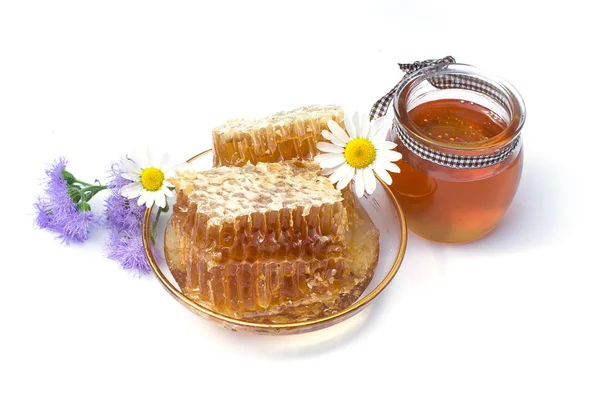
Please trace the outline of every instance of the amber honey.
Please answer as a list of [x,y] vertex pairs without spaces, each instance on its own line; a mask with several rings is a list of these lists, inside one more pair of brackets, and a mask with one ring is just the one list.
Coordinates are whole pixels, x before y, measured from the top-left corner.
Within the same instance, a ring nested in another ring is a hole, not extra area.
[[481,142],[494,137],[501,133],[507,126],[506,122],[498,115],[485,107],[474,102],[456,99],[442,99],[421,104],[409,111],[409,116],[418,128],[417,133],[422,136],[438,142],[468,143]]
[[242,167],[220,167],[204,172],[182,172],[172,180],[176,187],[177,199],[165,233],[165,258],[175,280],[189,298],[222,314],[255,322],[276,323],[306,320],[335,313],[353,303],[363,292],[373,276],[379,253],[379,231],[349,190],[338,191],[327,178],[319,175],[320,167],[312,162],[289,162],[249,165]]
[[[401,170],[401,174],[391,174],[393,181],[391,188],[406,214],[409,227],[416,234],[434,241],[454,243],[471,241],[484,236],[498,224],[512,201],[519,183],[523,162],[522,150],[520,146],[503,161],[488,167],[469,169],[459,169],[436,164],[422,158],[399,143],[399,150],[404,158],[397,163]],[[461,154],[470,154],[481,148],[482,152],[503,144],[502,135],[508,128],[507,121],[491,110],[479,104],[466,100],[447,98],[422,103],[407,111],[411,132],[425,144],[438,150]],[[499,139],[495,144],[490,143]]]
[[293,159],[312,160],[319,152],[315,145],[323,139],[320,131],[328,129],[327,123],[330,119],[343,126],[343,110],[337,105],[312,105],[278,113],[259,119],[241,119],[231,120],[220,126],[213,129],[214,166],[242,166],[249,162],[256,164],[260,162],[275,162]]

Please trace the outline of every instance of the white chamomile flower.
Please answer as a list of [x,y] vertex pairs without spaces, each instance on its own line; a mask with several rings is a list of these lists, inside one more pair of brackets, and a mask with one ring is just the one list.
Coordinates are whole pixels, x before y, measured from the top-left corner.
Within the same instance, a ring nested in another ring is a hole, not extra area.
[[140,161],[130,160],[124,160],[123,165],[126,172],[122,174],[122,177],[133,182],[121,188],[121,194],[125,197],[131,199],[138,198],[138,205],[145,204],[149,209],[154,203],[161,208],[166,207],[166,196],[172,197],[173,193],[169,188],[175,187],[165,179],[176,167],[167,168],[169,160],[168,154],[163,154],[162,159],[158,164],[154,161],[148,149],[146,158]]
[[374,173],[389,185],[393,182],[388,172],[400,173],[398,165],[391,163],[402,158],[401,154],[394,150],[397,144],[386,140],[387,128],[385,128],[383,118],[370,121],[368,115],[364,114],[361,123],[357,112],[352,118],[346,115],[344,121],[347,132],[331,119],[328,123],[329,131],[323,129],[322,134],[324,138],[331,142],[317,142],[317,148],[326,154],[317,155],[315,159],[324,169],[324,174],[330,174],[329,178],[339,190],[344,189],[353,179],[355,191],[358,197],[362,197],[365,191],[370,195],[376,190],[376,179]]

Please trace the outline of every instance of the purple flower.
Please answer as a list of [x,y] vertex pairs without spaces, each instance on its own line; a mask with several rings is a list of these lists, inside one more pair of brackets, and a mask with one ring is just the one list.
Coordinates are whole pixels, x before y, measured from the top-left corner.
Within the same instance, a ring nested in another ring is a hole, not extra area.
[[62,225],[62,235],[63,239],[67,244],[70,242],[82,242],[88,239],[89,230],[98,225],[98,221],[94,214],[90,211],[76,211],[59,221]]
[[38,197],[34,205],[37,212],[35,222],[40,228],[49,230],[57,233],[59,238],[62,238],[63,243],[67,245],[73,242],[82,242],[87,240],[90,230],[98,225],[98,221],[91,211],[80,211],[68,192],[68,185],[62,174],[67,165],[66,159],[60,157],[46,172],[44,195]]
[[150,267],[145,255],[141,233],[141,228],[138,230],[121,230],[111,229],[107,241],[107,245],[109,252],[108,258],[119,261],[123,269],[134,271],[141,275],[150,272]]
[[110,190],[110,194],[105,203],[106,205],[107,224],[109,229],[128,230],[135,228],[141,229],[141,225],[145,210],[145,206],[138,206],[136,200],[131,200],[124,198],[121,194],[121,188],[132,182],[120,176],[123,172],[122,163],[118,162],[113,164],[109,173],[109,181],[108,185]]
[[[136,200],[127,199],[121,195],[121,188],[132,182],[120,176],[125,170],[122,169],[122,161],[113,164],[109,173],[109,184],[110,194],[106,201],[106,225],[109,230],[109,235],[106,242],[109,258],[118,261],[124,269],[134,271],[141,275],[150,272],[150,266],[145,254],[142,238],[142,221],[146,207],[137,205]],[[153,247],[153,251],[155,258],[159,257]]]

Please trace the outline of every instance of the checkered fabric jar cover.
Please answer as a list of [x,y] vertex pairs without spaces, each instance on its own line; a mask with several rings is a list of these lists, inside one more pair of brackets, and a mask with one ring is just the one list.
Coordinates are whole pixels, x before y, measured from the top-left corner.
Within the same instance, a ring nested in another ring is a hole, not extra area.
[[[517,136],[509,146],[495,153],[486,155],[458,155],[450,153],[441,152],[421,144],[412,138],[408,132],[404,130],[397,120],[394,120],[392,129],[397,135],[404,146],[416,155],[435,164],[458,169],[471,169],[488,167],[500,163],[509,157],[519,146],[521,136]],[[497,88],[485,81],[474,76],[447,74],[448,75],[432,76],[427,78],[428,82],[438,89],[458,88],[478,92],[494,99],[509,112],[510,107],[505,96]],[[444,68],[450,64],[455,63],[455,59],[451,55],[441,59],[421,61],[410,64],[399,64],[400,68],[405,74],[400,82],[374,104],[370,112],[370,118],[375,119],[385,115],[398,89],[405,80],[427,67]]]

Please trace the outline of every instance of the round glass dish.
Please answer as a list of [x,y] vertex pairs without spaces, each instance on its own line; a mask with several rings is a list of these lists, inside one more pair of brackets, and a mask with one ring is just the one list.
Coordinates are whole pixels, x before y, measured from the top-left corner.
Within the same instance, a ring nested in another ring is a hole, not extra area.
[[[331,315],[307,321],[278,324],[269,324],[255,323],[223,315],[191,300],[179,289],[165,263],[159,263],[152,253],[150,235],[153,221],[152,208],[146,210],[143,222],[143,240],[146,255],[152,270],[168,293],[180,303],[193,312],[203,317],[219,324],[229,329],[262,333],[289,334],[309,332],[324,328],[338,323],[358,313],[369,305],[389,284],[398,271],[405,252],[407,241],[407,227],[404,215],[396,199],[386,184],[378,180],[378,187],[373,195],[359,200],[380,232],[380,250],[379,259],[373,279],[361,297],[351,305]],[[212,151],[208,150],[188,160],[189,167],[200,171],[212,168]],[[166,216],[162,216],[157,227],[155,238],[157,252],[164,252],[163,235],[170,212]]]

